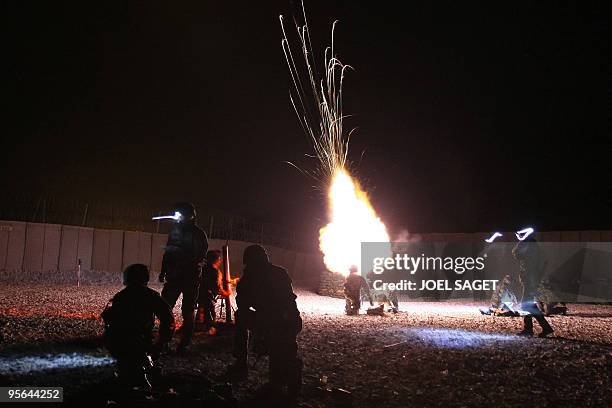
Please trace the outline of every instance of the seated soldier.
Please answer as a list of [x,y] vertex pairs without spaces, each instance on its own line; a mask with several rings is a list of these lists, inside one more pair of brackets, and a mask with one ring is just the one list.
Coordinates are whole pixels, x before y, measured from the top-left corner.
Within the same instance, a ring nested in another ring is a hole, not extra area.
[[[105,325],[103,338],[105,346],[111,354],[117,361],[117,376],[122,383],[129,386],[140,386],[150,388],[148,376],[153,365],[154,357],[158,357],[160,351],[171,339],[174,329],[174,319],[171,309],[156,291],[147,287],[149,279],[149,269],[143,264],[132,264],[126,268],[123,274],[123,282],[126,287],[115,295],[109,302],[102,314]],[[156,316],[160,320],[159,337],[157,344],[153,344],[153,330]]]
[[345,311],[347,315],[357,315],[361,307],[361,289],[363,288],[369,300],[371,306],[373,306],[373,302],[367,282],[362,276],[358,274],[358,268],[355,266],[350,266],[350,273],[347,277],[344,284],[344,291],[346,302]]
[[209,250],[206,255],[206,265],[203,271],[200,283],[200,288],[198,302],[198,316],[203,315],[203,320],[208,334],[212,335],[216,334],[215,322],[216,318],[215,305],[218,296],[225,297],[230,296],[230,291],[223,288],[223,276],[221,268],[222,260],[221,251],[217,250]]

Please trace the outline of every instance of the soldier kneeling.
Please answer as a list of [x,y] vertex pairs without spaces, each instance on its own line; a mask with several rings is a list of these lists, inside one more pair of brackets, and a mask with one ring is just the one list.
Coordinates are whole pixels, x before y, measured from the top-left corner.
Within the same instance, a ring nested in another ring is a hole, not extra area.
[[[105,325],[103,338],[105,346],[113,357],[117,360],[116,373],[121,383],[128,386],[150,388],[149,378],[155,359],[159,356],[159,352],[171,339],[174,329],[174,319],[171,309],[156,291],[147,287],[149,279],[149,269],[143,264],[134,264],[127,267],[123,273],[123,282],[126,287],[115,295],[109,302],[102,314]],[[153,330],[156,316],[160,320],[159,337],[157,344],[153,345]]]

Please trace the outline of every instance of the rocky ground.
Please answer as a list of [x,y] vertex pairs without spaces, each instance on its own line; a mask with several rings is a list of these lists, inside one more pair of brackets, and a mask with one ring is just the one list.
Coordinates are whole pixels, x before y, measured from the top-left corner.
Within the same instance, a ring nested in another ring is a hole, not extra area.
[[[455,406],[606,406],[612,405],[612,306],[570,305],[570,315],[549,318],[556,334],[548,339],[524,338],[513,335],[522,325],[517,318],[481,316],[477,304],[412,302],[401,304],[401,313],[382,316],[343,316],[343,300],[319,296],[305,291],[298,291],[298,302],[304,318],[304,329],[299,338],[300,351],[304,360],[304,393],[297,405],[307,407],[352,406],[358,407]],[[265,358],[257,362],[246,382],[231,387],[219,378],[231,356],[231,327],[222,327],[215,337],[198,332],[192,349],[184,354],[171,353],[163,356],[164,378],[151,396],[119,394],[112,381],[112,361],[100,346],[102,324],[98,317],[105,304],[120,287],[112,285],[92,285],[79,288],[59,285],[3,285],[0,290],[0,382],[4,385],[64,385],[67,401],[80,405],[86,400],[90,406],[142,405],[149,406],[237,406],[258,405],[251,399],[268,374]]]

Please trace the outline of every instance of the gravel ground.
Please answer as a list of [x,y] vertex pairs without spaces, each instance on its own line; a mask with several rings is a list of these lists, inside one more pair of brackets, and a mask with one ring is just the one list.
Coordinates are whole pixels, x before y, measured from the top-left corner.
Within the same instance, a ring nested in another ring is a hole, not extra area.
[[[521,320],[514,318],[482,316],[478,311],[479,304],[455,302],[439,303],[418,302],[402,303],[400,314],[383,316],[343,316],[343,300],[324,297],[298,290],[298,303],[304,319],[304,329],[299,337],[300,351],[304,360],[304,391],[299,406],[370,406],[393,407],[416,406],[567,406],[612,406],[612,306],[570,305],[570,315],[549,318],[556,334],[550,339],[524,338],[512,335],[521,328]],[[101,322],[98,317],[105,304],[120,287],[111,285],[72,287],[57,285],[4,285],[0,290],[0,383],[16,385],[64,385],[68,400],[76,404],[86,399],[94,405],[114,405],[112,382],[112,361],[100,346]],[[193,348],[185,355],[170,354],[163,357],[165,380],[158,393],[139,402],[152,406],[171,404],[196,405],[215,400],[221,406],[248,405],[249,399],[267,377],[266,359],[257,363],[246,382],[229,388],[218,378],[231,358],[231,328],[222,326],[217,336],[196,335]],[[178,304],[174,314],[179,315]]]

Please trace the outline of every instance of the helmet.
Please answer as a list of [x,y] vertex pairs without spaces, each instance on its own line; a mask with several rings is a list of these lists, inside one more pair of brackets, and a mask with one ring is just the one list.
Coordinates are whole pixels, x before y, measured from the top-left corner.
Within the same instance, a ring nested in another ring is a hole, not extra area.
[[147,266],[143,264],[132,264],[125,269],[123,273],[123,281],[124,285],[145,285],[149,282],[150,276],[149,270]]
[[264,264],[269,262],[269,257],[266,251],[263,246],[259,245],[249,245],[245,250],[243,254],[243,265],[251,265]]
[[179,212],[183,217],[183,219],[188,220],[194,219],[196,216],[196,212],[195,207],[192,203],[186,202],[179,202],[174,205],[173,208],[175,212]]

